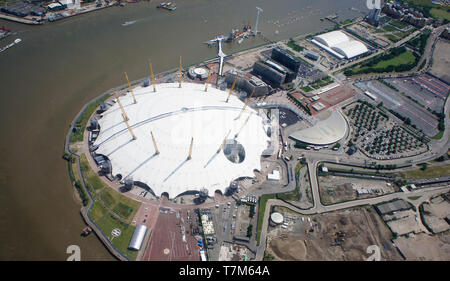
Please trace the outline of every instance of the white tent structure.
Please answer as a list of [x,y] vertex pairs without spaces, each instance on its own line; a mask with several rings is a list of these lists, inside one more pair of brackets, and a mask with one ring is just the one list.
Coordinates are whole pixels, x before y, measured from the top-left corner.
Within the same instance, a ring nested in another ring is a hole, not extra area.
[[[123,119],[120,107],[117,102],[105,112],[99,121],[100,133],[94,144],[99,146],[95,152],[106,156],[111,160],[113,174],[122,176],[123,180],[130,177],[149,186],[158,197],[166,191],[171,198],[188,191],[207,189],[211,196],[217,190],[224,192],[233,180],[243,177],[254,177],[254,169],[261,170],[260,158],[262,153],[267,147],[270,139],[264,129],[263,120],[256,111],[248,107],[241,113],[244,103],[233,95],[227,104],[227,92],[211,87],[205,92],[205,85],[189,83],[184,83],[180,89],[178,83],[156,84],[157,89],[155,93],[152,87],[137,87],[133,89],[137,104],[129,93],[119,98],[129,119],[129,124],[136,138],[134,140]],[[156,151],[151,134],[153,134],[159,155]],[[192,141],[191,159],[188,158]]]
[[326,145],[334,143],[344,138],[348,130],[348,125],[345,119],[342,114],[338,111],[334,111],[327,119],[319,122],[314,126],[309,128],[297,131],[289,136],[294,139],[308,144],[319,145]]
[[314,37],[312,41],[315,44],[331,53],[339,58],[343,58],[350,59],[365,53],[369,50],[367,48],[361,41],[353,40],[341,31],[334,31],[323,34]]

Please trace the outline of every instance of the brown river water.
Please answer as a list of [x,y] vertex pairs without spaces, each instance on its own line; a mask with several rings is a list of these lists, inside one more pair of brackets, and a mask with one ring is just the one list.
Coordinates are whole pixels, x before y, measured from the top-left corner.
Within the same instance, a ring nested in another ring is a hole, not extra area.
[[[65,20],[40,26],[28,26],[0,20],[0,26],[4,25],[18,33],[0,41],[0,48],[21,37],[22,42],[0,54],[0,114],[2,129],[0,146],[0,260],[67,260],[66,248],[70,245],[77,245],[81,248],[81,260],[113,260],[113,258],[94,235],[84,238],[79,237],[81,230],[85,226],[79,213],[80,205],[76,200],[69,180],[66,163],[62,158],[64,139],[72,120],[85,103],[104,92],[125,83],[122,71],[127,71],[131,81],[148,75],[147,59],[151,57],[156,73],[177,67],[179,56],[183,56],[184,66],[217,56],[216,48],[209,48],[201,43],[219,35],[228,35],[232,28],[240,28],[249,21],[253,27],[256,17],[256,5],[264,10],[260,17],[259,28],[268,39],[279,40],[303,34],[317,32],[333,25],[319,19],[333,13],[339,13],[339,20],[361,16],[361,12],[350,7],[366,12],[365,0],[196,0],[178,0],[176,12],[156,9],[157,1],[129,4],[125,7],[114,7]],[[265,43],[261,38],[249,38],[238,44],[224,44],[223,51],[227,54]],[[134,24],[122,27],[121,22],[134,20]]]

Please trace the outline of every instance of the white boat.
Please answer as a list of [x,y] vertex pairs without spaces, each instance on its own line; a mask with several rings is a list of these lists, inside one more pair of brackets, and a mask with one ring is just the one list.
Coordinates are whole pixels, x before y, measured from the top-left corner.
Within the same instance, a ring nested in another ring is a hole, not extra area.
[[15,41],[11,43],[0,49],[0,53],[17,44],[21,42],[23,40],[19,38],[18,38],[14,40]]
[[136,20],[132,21],[127,21],[123,23],[122,22],[122,26],[126,26],[136,23]]

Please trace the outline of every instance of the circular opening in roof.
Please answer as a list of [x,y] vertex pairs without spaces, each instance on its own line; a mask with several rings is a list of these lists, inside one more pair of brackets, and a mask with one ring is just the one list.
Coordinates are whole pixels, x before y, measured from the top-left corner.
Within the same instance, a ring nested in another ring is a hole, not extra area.
[[233,163],[241,163],[244,161],[245,157],[245,150],[243,146],[237,141],[233,139],[227,139],[223,150],[224,154],[229,161]]

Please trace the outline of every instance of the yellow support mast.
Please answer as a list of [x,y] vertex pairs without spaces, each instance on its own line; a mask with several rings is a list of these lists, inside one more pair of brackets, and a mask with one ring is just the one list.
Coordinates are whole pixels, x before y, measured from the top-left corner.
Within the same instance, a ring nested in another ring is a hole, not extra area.
[[136,140],[137,138],[133,131],[128,122],[129,119],[125,112],[125,111],[121,102],[116,92],[114,92],[114,95],[118,102],[122,112],[122,116],[126,124],[127,128],[132,136],[133,140]]
[[256,90],[253,90],[246,102],[241,111],[238,118],[240,118],[241,115],[244,111],[248,105],[255,91]]
[[126,72],[124,72],[124,73],[126,77],[126,78],[129,88],[130,91],[134,101],[134,103],[138,103],[137,102],[134,95],[130,82],[128,76]]
[[251,114],[247,117],[247,118],[246,120],[241,127],[238,132],[235,136],[234,138],[236,139],[243,129],[248,122],[250,118]]
[[226,141],[228,137],[231,132],[231,130],[229,130],[228,134],[227,134],[218,150],[217,149],[217,153],[220,153],[221,150],[224,149],[226,142]]
[[124,120],[129,131],[132,136],[133,140],[136,140],[137,138],[132,130],[132,129],[129,124],[127,120]]
[[159,155],[160,153],[157,147],[157,145],[153,134],[151,130],[151,135],[153,143],[155,150],[155,155]]
[[127,116],[123,106],[117,94],[117,92],[114,92],[114,95],[121,109],[122,113],[122,117],[123,117],[125,121],[128,121],[129,120],[128,116]]
[[211,69],[209,69],[208,75],[205,85],[205,92],[206,92],[208,88],[208,84],[210,79],[211,71]]
[[193,138],[192,136],[189,150],[189,153],[187,159],[188,160],[192,159],[192,155],[193,143]]
[[180,56],[179,69],[179,88],[181,88],[182,76],[182,56]]
[[237,81],[238,77],[238,73],[236,73],[236,76],[234,80],[231,88],[230,89],[229,94],[226,101],[228,103],[230,97],[232,93],[232,91],[233,91]]
[[155,93],[156,91],[156,85],[153,71],[152,66],[151,60],[149,58],[149,65],[151,77],[153,87],[154,91]]

